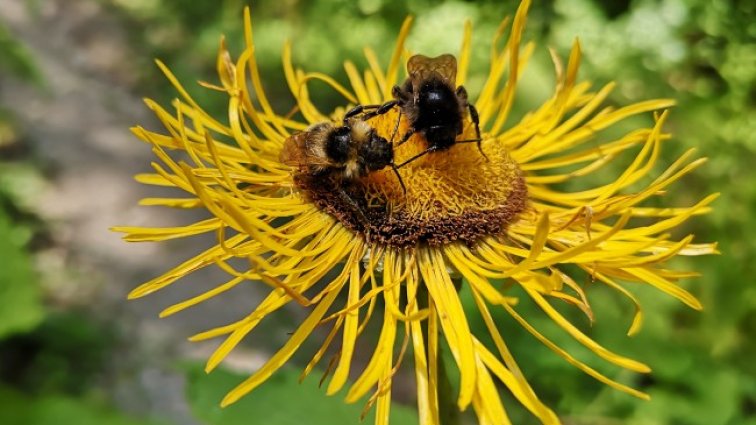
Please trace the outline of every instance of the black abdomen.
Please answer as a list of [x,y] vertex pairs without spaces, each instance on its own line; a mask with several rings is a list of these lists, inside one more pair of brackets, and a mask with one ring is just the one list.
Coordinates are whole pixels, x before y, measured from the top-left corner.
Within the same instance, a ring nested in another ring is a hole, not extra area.
[[415,129],[423,134],[429,143],[429,147],[435,146],[435,150],[447,149],[453,145],[457,135],[462,132],[462,113],[458,98],[452,89],[446,84],[437,80],[424,81],[418,92],[417,107],[417,115],[412,124]]

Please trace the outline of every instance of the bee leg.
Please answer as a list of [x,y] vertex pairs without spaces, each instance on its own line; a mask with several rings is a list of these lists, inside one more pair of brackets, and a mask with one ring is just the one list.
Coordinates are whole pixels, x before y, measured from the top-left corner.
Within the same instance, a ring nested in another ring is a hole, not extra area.
[[395,99],[402,99],[404,98],[403,93],[403,91],[401,87],[397,85],[394,85],[392,88],[392,97]]
[[[346,125],[349,119],[364,112],[363,121],[375,116],[384,114],[399,103],[397,100],[392,100],[383,104],[361,105],[357,105],[346,113],[344,116],[344,124]],[[372,110],[371,112],[365,112],[368,110]]]
[[379,106],[378,108],[375,112],[380,115],[380,114],[384,114],[394,107],[399,104],[399,101],[395,99],[392,100],[387,102]]
[[467,108],[470,112],[470,118],[475,126],[475,136],[477,139],[478,146],[478,150],[483,157],[488,161],[488,156],[483,152],[483,148],[480,147],[480,142],[484,139],[480,135],[480,118],[478,115],[478,111],[472,103],[468,103]]
[[404,135],[400,141],[395,145],[396,147],[400,146],[406,142],[407,142],[410,137],[416,132],[416,129],[412,128],[410,128]]
[[398,167],[393,163],[390,164],[403,190],[403,193],[406,195],[407,190],[402,178],[398,171]]
[[398,130],[399,125],[401,120],[402,114],[402,112],[400,108],[399,112],[395,126],[393,131],[392,134],[390,142],[393,144],[393,141],[395,137]]
[[468,95],[466,90],[463,85],[456,88],[456,95],[462,105],[468,109],[470,116],[471,120],[475,126],[476,138],[471,140],[461,141],[462,142],[469,142],[476,141],[478,150],[484,158],[488,161],[489,159],[482,150],[481,145],[482,139],[479,126],[479,115],[477,110],[474,105],[468,102]]
[[381,115],[386,113],[398,104],[398,100],[392,100],[380,105],[369,105],[365,107],[369,107],[374,108],[374,110],[366,113],[363,116],[363,120],[367,120],[372,118],[378,115]]
[[437,150],[437,148],[434,144],[433,146],[431,146],[425,150],[419,153],[407,160],[396,166],[395,165],[395,169],[396,169],[400,168],[417,159],[429,153],[431,153]]
[[369,233],[370,229],[370,223],[369,221],[360,207],[357,202],[346,193],[343,188],[339,187],[336,191],[340,199],[351,208],[357,217],[358,221],[363,225],[364,232]]
[[477,140],[477,147],[483,157],[488,161],[490,160],[482,150],[481,143],[482,139],[480,131],[479,122],[479,117],[478,112],[474,105],[468,103],[467,106],[469,110],[471,119],[475,127],[476,136]]
[[382,105],[357,105],[345,114],[343,120],[344,125],[347,126],[348,124],[348,120],[353,117],[362,113],[367,109],[376,109]]

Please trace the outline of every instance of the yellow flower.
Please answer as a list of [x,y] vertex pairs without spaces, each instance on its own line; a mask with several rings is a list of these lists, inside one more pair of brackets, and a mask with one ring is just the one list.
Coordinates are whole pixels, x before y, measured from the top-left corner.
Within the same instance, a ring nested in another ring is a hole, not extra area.
[[[351,89],[324,75],[293,68],[289,44],[283,51],[285,75],[304,122],[276,113],[264,93],[254,54],[253,34],[248,10],[245,15],[245,49],[235,63],[222,42],[217,63],[221,86],[204,85],[228,94],[228,117],[219,119],[204,112],[163,64],[158,64],[181,95],[170,112],[151,101],[146,102],[166,127],[165,134],[135,127],[134,134],[151,145],[162,164],[153,164],[156,173],[137,176],[141,183],[180,188],[190,197],[145,199],[142,204],[207,209],[213,217],[185,226],[169,228],[118,227],[128,241],[161,241],[214,231],[218,244],[135,289],[129,298],[145,297],[204,267],[216,266],[229,274],[229,280],[202,294],[166,309],[160,316],[170,315],[216,296],[247,280],[269,284],[271,293],[246,316],[236,322],[194,335],[192,341],[226,337],[207,362],[207,371],[214,369],[262,320],[293,301],[309,311],[309,316],[265,365],[229,393],[221,404],[228,405],[258,387],[287,361],[317,327],[331,330],[303,374],[308,374],[330,349],[336,354],[326,392],[333,395],[347,385],[349,375],[359,376],[346,393],[346,402],[354,402],[371,392],[367,406],[377,406],[376,423],[388,423],[393,378],[403,360],[414,365],[420,424],[439,424],[439,348],[445,339],[459,373],[458,409],[473,408],[481,424],[509,423],[498,389],[502,384],[542,423],[560,423],[556,415],[539,400],[512,356],[491,314],[491,308],[504,310],[537,339],[574,366],[607,385],[645,399],[647,395],[615,381],[578,360],[543,336],[517,311],[518,296],[529,298],[556,324],[599,357],[622,368],[646,374],[650,367],[602,347],[570,322],[552,304],[567,302],[594,319],[582,282],[598,282],[620,292],[636,306],[628,335],[639,331],[643,315],[627,283],[651,285],[698,310],[701,303],[676,282],[695,274],[663,267],[672,256],[716,253],[715,244],[692,244],[693,235],[675,241],[668,233],[690,217],[708,212],[715,195],[707,196],[693,206],[678,208],[643,207],[648,198],[658,198],[670,185],[705,162],[689,151],[658,175],[653,174],[663,144],[671,138],[661,130],[668,112],[653,113],[654,124],[609,141],[600,132],[629,117],[659,111],[674,105],[671,100],[652,100],[620,108],[600,107],[615,85],[592,90],[589,83],[576,81],[581,49],[576,42],[565,67],[555,54],[557,84],[553,96],[514,125],[507,125],[516,85],[535,46],[520,43],[529,2],[524,0],[513,19],[509,39],[502,48],[496,47],[509,26],[503,22],[493,41],[489,74],[474,103],[480,114],[483,157],[474,143],[458,144],[445,151],[429,154],[399,170],[407,190],[404,194],[391,168],[371,173],[348,190],[370,222],[366,226],[332,191],[295,181],[296,171],[278,160],[285,139],[317,122],[340,120],[349,105],[381,103],[391,99],[391,87],[402,82],[398,73],[408,57],[404,44],[412,19],[405,20],[388,67],[384,69],[371,49],[365,49],[369,68],[361,71],[349,61],[345,65]],[[581,182],[628,151],[636,157],[612,182],[576,191],[564,191],[564,183]],[[321,79],[343,95],[347,105],[326,116],[309,100],[307,82]],[[371,320],[383,320],[379,340],[366,367],[355,375],[351,369],[356,343]],[[471,328],[457,290],[460,284],[467,287],[486,326],[486,336]],[[396,109],[367,121],[390,141],[398,114]],[[460,53],[456,85],[465,84],[472,27],[467,25]],[[394,152],[398,163],[424,148],[422,136],[416,134]],[[188,162],[175,160],[167,151],[181,150]],[[462,138],[475,137],[467,121]],[[408,125],[402,118],[398,131],[401,135]]]

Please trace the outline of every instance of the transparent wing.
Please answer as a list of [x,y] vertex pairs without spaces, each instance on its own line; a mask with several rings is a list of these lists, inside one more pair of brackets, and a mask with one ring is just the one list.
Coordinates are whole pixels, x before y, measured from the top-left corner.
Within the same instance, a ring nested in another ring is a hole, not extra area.
[[414,55],[408,60],[407,67],[408,73],[413,82],[417,82],[431,78],[435,76],[439,77],[445,81],[450,85],[454,87],[456,82],[457,62],[455,57],[450,54],[444,54],[437,57],[432,58],[422,55]]
[[302,168],[307,167],[327,167],[333,165],[326,156],[322,146],[329,128],[332,128],[325,125],[317,125],[303,132],[296,133],[286,139],[279,156],[279,160],[284,164],[289,166]]
[[299,167],[305,165],[306,161],[306,144],[307,132],[300,132],[292,135],[286,139],[280,152],[279,159],[283,164],[294,167]]

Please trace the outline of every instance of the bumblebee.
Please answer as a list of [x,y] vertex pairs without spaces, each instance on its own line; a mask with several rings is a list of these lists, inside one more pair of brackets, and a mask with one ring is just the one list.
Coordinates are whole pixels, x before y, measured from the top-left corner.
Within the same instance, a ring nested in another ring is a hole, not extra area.
[[404,184],[394,163],[393,146],[384,138],[378,135],[374,129],[363,119],[353,118],[355,114],[351,110],[347,115],[342,126],[337,126],[329,122],[318,123],[304,131],[293,135],[286,140],[279,158],[284,164],[298,168],[298,174],[314,178],[321,177],[330,177],[340,182],[350,182],[391,165],[404,190]]
[[[464,86],[455,87],[457,64],[456,58],[448,53],[434,58],[418,55],[411,56],[407,64],[408,77],[402,86],[394,86],[392,90],[393,99],[381,105],[364,105],[354,108],[350,113],[356,114],[364,112],[363,120],[388,112],[392,107],[399,106],[401,114],[405,115],[410,124],[408,129],[396,145],[404,144],[415,132],[423,135],[428,144],[425,150],[398,165],[400,167],[428,153],[449,149],[456,143],[476,142],[481,153],[485,157],[480,146],[481,139],[478,113],[475,107],[468,102],[468,96]],[[455,140],[463,132],[463,120],[468,112],[471,120],[475,126],[476,138],[468,140]]]
[[345,188],[358,179],[386,167],[391,166],[405,194],[406,189],[394,161],[393,146],[385,138],[380,136],[367,122],[351,110],[344,117],[343,125],[337,126],[330,122],[318,123],[299,133],[294,134],[285,141],[280,156],[281,162],[296,168],[295,178],[306,179],[310,182],[329,185],[340,199],[351,207],[366,228],[369,228],[369,223],[362,209],[347,193]]

